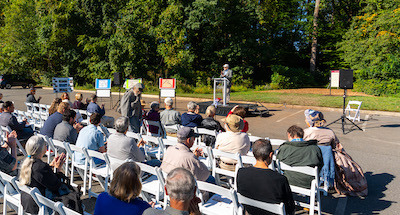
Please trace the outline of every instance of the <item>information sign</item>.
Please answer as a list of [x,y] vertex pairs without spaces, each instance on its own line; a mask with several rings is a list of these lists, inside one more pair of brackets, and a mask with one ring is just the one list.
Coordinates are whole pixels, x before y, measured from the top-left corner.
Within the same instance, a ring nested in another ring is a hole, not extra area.
[[331,87],[339,87],[339,81],[340,71],[338,70],[331,70]]
[[95,89],[111,89],[111,79],[96,79],[95,85]]
[[124,82],[124,87],[125,89],[129,89],[133,87],[134,85],[138,83],[142,83],[142,78],[137,78],[139,79],[126,79],[125,84]]
[[54,93],[65,92],[72,92],[74,88],[73,85],[73,79],[72,77],[68,77],[64,78],[53,77],[52,80],[53,91]]

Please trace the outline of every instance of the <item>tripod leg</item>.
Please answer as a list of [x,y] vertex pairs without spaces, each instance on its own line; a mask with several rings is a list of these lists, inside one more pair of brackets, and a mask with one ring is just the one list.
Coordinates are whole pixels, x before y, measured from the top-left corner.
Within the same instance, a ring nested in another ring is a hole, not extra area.
[[333,124],[342,119],[343,118],[340,118],[336,119],[336,120],[332,122],[325,126],[327,127],[331,125],[332,124]]
[[364,131],[361,129],[361,128],[352,121],[346,117],[346,121],[347,120],[360,130]]

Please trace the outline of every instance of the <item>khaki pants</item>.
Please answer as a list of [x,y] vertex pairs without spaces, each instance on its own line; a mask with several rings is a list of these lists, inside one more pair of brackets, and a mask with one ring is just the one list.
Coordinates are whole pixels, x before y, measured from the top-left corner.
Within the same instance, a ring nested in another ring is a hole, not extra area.
[[220,168],[225,170],[232,171],[234,172],[235,170],[236,164],[232,164],[232,165],[225,163],[221,161],[219,161],[219,164]]

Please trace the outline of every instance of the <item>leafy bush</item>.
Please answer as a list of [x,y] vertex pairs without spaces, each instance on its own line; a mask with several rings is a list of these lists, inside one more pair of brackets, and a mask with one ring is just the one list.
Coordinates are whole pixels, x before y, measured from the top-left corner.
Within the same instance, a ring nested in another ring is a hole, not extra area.
[[301,68],[292,68],[280,65],[272,65],[271,69],[273,73],[271,76],[271,88],[273,89],[296,88],[315,85],[314,84],[314,79],[312,75],[307,71]]
[[373,79],[366,80],[358,79],[354,84],[354,90],[357,91],[363,92],[367,94],[378,96],[400,96],[400,79],[381,80],[377,80]]
[[213,93],[213,89],[211,87],[207,86],[202,86],[194,88],[193,92],[196,94],[211,94]]
[[278,72],[274,72],[271,76],[271,84],[270,84],[272,89],[281,89],[290,88],[292,84],[292,83],[289,82],[290,79],[289,78],[284,76],[284,75],[279,74]]

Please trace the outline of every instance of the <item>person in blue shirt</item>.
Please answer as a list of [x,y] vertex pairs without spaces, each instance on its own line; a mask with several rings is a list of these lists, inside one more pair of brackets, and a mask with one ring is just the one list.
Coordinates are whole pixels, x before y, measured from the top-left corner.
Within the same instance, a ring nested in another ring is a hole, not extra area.
[[140,169],[138,165],[133,162],[126,162],[120,166],[114,171],[113,175],[113,179],[109,188],[109,192],[104,192],[100,194],[96,202],[94,213],[94,215],[107,215],[111,214],[118,215],[140,215],[147,209],[151,207],[148,203],[138,198],[141,191],[142,185],[140,181]]
[[198,114],[199,112],[199,106],[194,102],[192,101],[187,104],[187,106],[188,112],[182,114],[181,119],[181,124],[186,127],[200,127],[203,120],[202,116]]
[[[91,124],[83,128],[80,132],[77,139],[76,144],[78,147],[101,152],[102,153],[106,152],[106,147],[105,147],[103,134],[97,127],[99,126],[101,118],[100,114],[96,113],[93,113],[90,117],[90,122]],[[75,161],[79,164],[84,164],[85,158],[85,156],[81,153],[79,153],[75,152]],[[96,164],[100,164],[104,162],[103,161],[99,159],[95,158],[94,160]]]
[[113,117],[105,116],[105,111],[104,104],[101,105],[101,107],[96,103],[97,101],[97,97],[95,94],[91,95],[91,101],[88,105],[87,108],[87,112],[91,114],[93,113],[97,113],[101,115],[101,122],[102,122],[104,126],[113,128],[112,127],[114,126],[114,119]]
[[69,103],[63,102],[62,102],[58,105],[57,112],[51,114],[45,122],[43,126],[40,130],[40,133],[47,136],[51,138],[53,138],[54,132],[55,129],[58,124],[62,122],[63,114],[67,111],[69,111],[70,107]]

